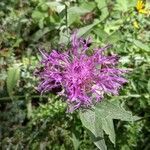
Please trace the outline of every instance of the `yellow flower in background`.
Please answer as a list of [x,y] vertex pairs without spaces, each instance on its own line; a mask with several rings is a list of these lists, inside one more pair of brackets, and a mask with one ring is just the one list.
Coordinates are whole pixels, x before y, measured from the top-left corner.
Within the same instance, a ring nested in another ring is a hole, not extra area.
[[139,29],[139,25],[137,21],[134,21],[133,24],[134,28]]
[[144,14],[148,14],[149,12],[149,10],[145,9],[145,2],[144,4],[143,0],[138,0],[137,5],[136,3],[136,8],[138,12]]

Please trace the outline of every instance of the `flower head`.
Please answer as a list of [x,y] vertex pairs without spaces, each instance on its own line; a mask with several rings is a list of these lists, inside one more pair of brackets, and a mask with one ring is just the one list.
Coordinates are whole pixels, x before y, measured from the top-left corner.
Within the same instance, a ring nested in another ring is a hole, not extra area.
[[101,48],[95,48],[91,54],[87,54],[91,40],[90,37],[86,40],[82,38],[77,38],[76,32],[72,37],[71,48],[67,51],[62,53],[54,50],[49,54],[41,50],[42,58],[41,62],[44,68],[36,73],[41,81],[37,89],[42,92],[47,92],[53,89],[61,87],[62,91],[57,94],[63,95],[67,98],[67,102],[69,106],[69,111],[72,111],[81,107],[84,108],[89,107],[99,101],[103,99],[105,94],[110,94],[117,95],[118,91],[127,80],[122,77],[122,76],[126,71],[116,68],[118,61],[117,55],[105,56],[104,52],[109,46]]
[[145,14],[149,14],[149,10],[145,9],[145,5],[143,1],[144,0],[138,0],[137,5],[136,3],[136,8],[139,13]]

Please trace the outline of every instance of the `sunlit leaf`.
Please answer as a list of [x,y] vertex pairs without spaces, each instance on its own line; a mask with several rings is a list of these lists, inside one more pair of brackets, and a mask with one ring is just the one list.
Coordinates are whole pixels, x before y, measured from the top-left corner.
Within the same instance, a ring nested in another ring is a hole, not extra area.
[[[108,134],[110,140],[115,146],[115,139],[116,137],[114,128],[113,119],[119,119],[125,121],[135,121],[141,118],[135,116],[134,117],[130,111],[126,111],[120,103],[120,101],[114,100],[116,101],[112,101],[104,100],[96,105],[92,110],[89,109],[81,112],[80,114],[80,118],[82,122],[83,125],[92,133],[96,143],[94,144],[100,149],[106,149],[106,147],[105,143],[103,139],[103,131],[101,130],[104,130],[106,134]],[[95,140],[97,139],[98,141]]]

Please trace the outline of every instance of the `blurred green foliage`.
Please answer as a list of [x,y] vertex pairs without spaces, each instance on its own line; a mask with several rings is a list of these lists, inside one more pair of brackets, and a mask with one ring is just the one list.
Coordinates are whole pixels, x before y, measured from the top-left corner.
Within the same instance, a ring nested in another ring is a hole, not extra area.
[[[150,22],[148,14],[141,14],[136,11],[136,0],[72,0],[68,1],[29,0],[4,0],[0,2],[0,112],[0,147],[2,150],[9,149],[15,149],[19,150],[23,149],[60,150],[80,149],[84,150],[91,149],[96,149],[87,133],[82,126],[81,122],[77,113],[70,114],[66,113],[66,106],[62,99],[54,93],[46,94],[42,96],[36,91],[37,81],[33,73],[36,66],[40,58],[38,48],[43,48],[50,52],[53,48],[61,50],[62,44],[67,44],[70,40],[70,34],[77,28],[79,36],[91,36],[96,44],[102,46],[106,44],[113,44],[113,48],[107,53],[117,53],[120,57],[120,66],[124,68],[129,68],[131,71],[127,77],[129,81],[118,97],[112,97],[112,99],[119,99],[125,103],[128,109],[137,115],[142,117],[141,121],[133,122],[129,122],[115,121],[115,130],[117,134],[117,143],[115,149],[108,139],[107,141],[108,149],[127,150],[150,150],[150,145],[149,141],[150,137],[150,51]],[[149,2],[145,3],[148,7]]]

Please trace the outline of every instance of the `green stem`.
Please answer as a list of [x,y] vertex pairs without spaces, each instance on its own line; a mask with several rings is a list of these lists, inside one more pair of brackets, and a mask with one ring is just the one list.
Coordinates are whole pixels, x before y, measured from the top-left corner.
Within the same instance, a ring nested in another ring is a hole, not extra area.
[[65,4],[65,21],[66,23],[67,35],[69,35],[68,22],[68,15],[67,11],[68,7],[66,3]]
[[[11,98],[9,97],[2,97],[1,99],[0,97],[0,102],[12,102]],[[23,97],[25,99],[26,96],[25,95],[21,96],[15,95],[17,96],[13,96],[15,100],[22,100]],[[39,98],[42,96],[39,95],[31,95],[31,98]],[[47,98],[48,98],[48,96],[44,96],[44,94],[42,97]]]

